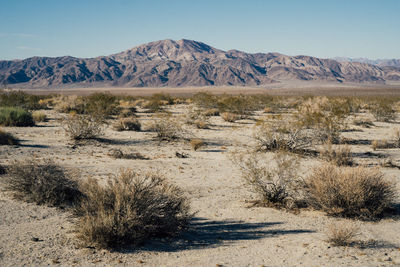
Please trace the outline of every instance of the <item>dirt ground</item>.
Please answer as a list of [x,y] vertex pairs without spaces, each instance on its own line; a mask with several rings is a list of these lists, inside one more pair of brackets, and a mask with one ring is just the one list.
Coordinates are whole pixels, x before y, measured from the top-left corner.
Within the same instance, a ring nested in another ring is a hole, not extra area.
[[[33,158],[50,159],[67,168],[79,169],[82,179],[90,176],[105,180],[123,167],[143,171],[158,171],[184,189],[196,214],[189,231],[175,238],[151,240],[139,249],[128,248],[117,251],[98,250],[91,248],[81,248],[77,243],[72,229],[75,218],[68,213],[60,210],[21,202],[10,198],[5,192],[0,192],[0,266],[42,266],[49,265],[74,266],[311,266],[400,266],[400,217],[391,217],[375,222],[356,221],[360,229],[358,239],[363,241],[364,246],[335,247],[326,242],[326,230],[331,223],[345,220],[326,216],[323,212],[304,210],[298,214],[264,207],[250,207],[248,201],[255,198],[241,178],[240,170],[230,159],[230,153],[235,150],[244,150],[254,146],[253,131],[256,120],[240,120],[234,123],[225,122],[218,116],[212,116],[210,129],[198,129],[186,124],[186,128],[192,135],[204,140],[207,145],[194,152],[188,143],[183,141],[158,143],[152,132],[116,131],[108,126],[102,139],[83,146],[74,146],[65,135],[58,119],[64,115],[51,110],[43,110],[50,119],[33,127],[8,127],[4,129],[22,140],[21,146],[0,146],[0,164],[8,165],[13,159]],[[400,149],[388,149],[373,151],[370,144],[372,140],[389,138],[395,128],[400,127],[399,122],[392,123],[374,122],[375,126],[368,128],[351,125],[352,130],[341,133],[343,137],[354,141],[351,146],[357,165],[378,166],[388,157],[400,165]],[[108,156],[109,150],[117,148],[125,152],[138,152],[151,159],[145,160],[114,159]],[[323,163],[319,158],[305,157],[301,159],[301,173],[306,176],[311,167]],[[386,176],[398,182],[397,186],[400,193],[400,168],[381,168]],[[139,119],[145,127],[152,119],[153,114],[138,112]],[[187,111],[187,105],[173,105],[170,111],[176,116]],[[177,158],[175,152],[187,153],[189,158]],[[370,114],[362,113],[357,116],[373,119]],[[258,111],[256,119],[266,115]]]

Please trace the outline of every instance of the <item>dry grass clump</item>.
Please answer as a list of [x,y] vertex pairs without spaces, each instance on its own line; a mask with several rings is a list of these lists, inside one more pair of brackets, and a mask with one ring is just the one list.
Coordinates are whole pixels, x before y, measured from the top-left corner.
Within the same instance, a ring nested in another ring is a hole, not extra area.
[[165,116],[160,116],[154,120],[154,121],[150,126],[150,130],[157,133],[156,138],[160,141],[171,141],[185,138],[186,131],[183,129],[182,125],[177,119],[167,115]]
[[186,122],[187,124],[196,126],[199,129],[207,129],[209,128],[209,124],[208,117],[205,115],[199,110],[190,110],[186,116]]
[[200,148],[205,145],[204,141],[202,139],[194,138],[196,139],[192,139],[190,142],[190,144],[193,150],[196,151]]
[[348,99],[320,97],[315,97],[304,100],[297,108],[297,119],[300,126],[312,129],[319,132],[320,137],[323,142],[328,140],[333,143],[339,143],[340,132],[344,127],[344,121],[350,114],[352,110],[351,104]]
[[280,150],[301,153],[310,147],[315,139],[313,132],[306,129],[298,128],[293,123],[287,122],[276,123],[268,122],[260,122],[256,128],[253,136],[257,143],[257,149],[265,151],[275,151]]
[[381,140],[374,140],[371,142],[371,146],[374,151],[378,149],[388,149],[397,147],[395,143],[385,139]]
[[78,187],[78,183],[61,167],[50,161],[44,161],[43,163],[39,163],[32,160],[28,160],[24,161],[15,161],[7,167],[7,174],[2,180],[2,182],[6,191],[10,191],[15,198],[29,202],[33,202],[40,205],[42,204],[50,206],[63,207],[71,206],[79,201],[82,195]]
[[331,215],[346,217],[356,217],[364,219],[371,219],[380,216],[384,210],[390,207],[395,199],[396,193],[394,184],[386,180],[381,172],[377,169],[370,169],[362,167],[353,168],[349,167],[343,168],[328,164],[315,168],[305,181],[305,188],[308,202],[315,208],[322,210]]
[[336,246],[348,246],[352,244],[355,240],[354,239],[359,233],[359,227],[356,225],[352,223],[348,222],[339,222],[337,223],[331,224],[328,228],[326,234],[328,238],[327,240],[331,245]]
[[40,111],[36,111],[32,113],[32,116],[35,123],[40,122],[45,122],[47,119],[47,117],[45,113]]
[[220,114],[221,118],[225,121],[230,122],[234,122],[240,119],[240,116],[234,113],[228,112],[224,112]]
[[396,119],[396,110],[394,109],[393,102],[391,99],[383,98],[376,100],[370,104],[368,108],[377,121],[382,121],[387,122],[392,121]]
[[4,130],[0,129],[0,145],[17,145],[19,144],[19,140],[11,134],[3,131]]
[[324,145],[320,151],[320,153],[321,157],[327,161],[332,163],[337,166],[351,166],[354,164],[352,156],[351,149],[348,145],[334,147],[331,143],[328,142],[328,143]]
[[209,108],[211,109],[207,109],[202,112],[203,115],[207,117],[214,116],[219,116],[219,114],[220,114],[218,109],[214,108]]
[[396,148],[400,148],[400,128],[396,128],[393,133],[393,137],[395,146]]
[[141,129],[141,123],[135,118],[119,118],[113,126],[114,130],[119,131],[140,131]]
[[136,152],[130,153],[126,153],[119,149],[113,149],[109,151],[108,156],[109,156],[116,159],[134,159],[147,160],[150,159],[146,157],[141,154]]
[[274,155],[273,160],[267,162],[259,157],[256,153],[251,153],[246,156],[243,154],[233,154],[233,162],[239,166],[242,172],[242,177],[255,193],[259,196],[259,200],[255,204],[267,206],[278,207],[293,208],[294,200],[298,190],[299,175],[298,172],[299,162],[295,156],[282,152]]
[[14,126],[19,127],[30,126],[34,126],[34,121],[31,113],[21,108],[15,107],[0,107],[0,125],[5,126]]
[[82,187],[85,197],[80,206],[76,208],[76,213],[81,216],[76,226],[77,235],[85,244],[105,248],[112,248],[127,245],[139,246],[151,237],[175,235],[186,228],[192,216],[187,199],[178,187],[170,184],[160,175],[152,173],[141,174],[128,170],[124,170],[117,176],[113,178],[104,186],[99,185],[95,179],[89,179]]
[[77,141],[89,139],[94,139],[100,136],[103,132],[103,128],[104,124],[102,119],[100,118],[89,115],[83,115],[73,114],[62,120],[62,126],[69,137],[73,140]]

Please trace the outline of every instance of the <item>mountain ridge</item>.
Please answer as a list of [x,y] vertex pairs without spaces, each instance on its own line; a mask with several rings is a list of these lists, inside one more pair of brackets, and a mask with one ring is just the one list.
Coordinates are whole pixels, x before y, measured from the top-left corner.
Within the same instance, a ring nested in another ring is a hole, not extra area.
[[127,87],[153,87],[216,86],[263,86],[284,81],[324,81],[341,83],[345,82],[368,83],[383,83],[394,80],[400,81],[400,67],[394,66],[382,66],[365,63],[345,61],[341,62],[333,59],[323,59],[304,55],[290,56],[278,53],[248,53],[234,49],[225,51],[213,47],[201,42],[184,39],[176,41],[168,39],[140,45],[124,51],[107,56],[101,56],[93,58],[78,58],[69,56],[57,57],[33,57],[21,60],[6,60],[0,61],[0,83],[15,86],[22,86],[36,88],[54,88],[75,85],[89,86],[100,85]]

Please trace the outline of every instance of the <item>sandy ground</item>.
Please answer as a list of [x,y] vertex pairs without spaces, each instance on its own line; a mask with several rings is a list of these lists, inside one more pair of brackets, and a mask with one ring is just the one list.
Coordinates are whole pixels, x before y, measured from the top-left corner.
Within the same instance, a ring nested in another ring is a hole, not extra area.
[[[145,171],[151,170],[158,171],[183,188],[191,201],[192,207],[197,213],[189,231],[176,238],[152,240],[139,249],[126,249],[119,251],[98,250],[79,247],[72,231],[75,218],[60,210],[12,200],[5,192],[0,192],[0,266],[44,266],[49,265],[74,266],[306,266],[400,266],[400,219],[394,217],[375,222],[355,222],[361,226],[359,240],[367,241],[365,248],[351,247],[334,247],[326,242],[326,228],[332,223],[343,219],[329,218],[321,212],[305,211],[295,214],[270,208],[250,207],[246,201],[255,198],[241,180],[239,169],[229,159],[230,152],[236,149],[245,149],[252,146],[253,120],[242,120],[235,123],[224,122],[220,117],[213,117],[210,129],[199,130],[187,125],[193,135],[206,141],[207,145],[195,153],[186,142],[160,143],[154,140],[154,132],[117,132],[108,127],[103,140],[76,147],[71,145],[57,120],[61,115],[51,110],[46,110],[50,120],[35,127],[5,128],[22,140],[22,146],[0,146],[0,164],[7,164],[13,160],[34,157],[51,159],[63,166],[80,170],[82,179],[88,176],[104,179],[118,172],[121,167]],[[377,123],[373,128],[352,127],[356,131],[344,132],[342,136],[356,140],[363,140],[362,144],[352,145],[352,149],[356,154],[356,163],[376,166],[382,159],[375,157],[365,157],[363,152],[373,152],[369,144],[370,140],[388,138],[394,128],[399,127],[398,123]],[[107,154],[112,148],[119,148],[126,152],[138,152],[152,159],[146,160],[111,159]],[[400,161],[400,149],[376,150],[375,155],[390,155],[396,163]],[[398,181],[400,191],[400,170],[395,168],[383,168],[384,173],[389,177]],[[309,166],[321,164],[317,159],[303,158],[302,163],[305,176]],[[151,118],[151,114],[139,113],[141,122],[145,125]],[[184,113],[185,107],[180,105],[173,108],[175,114]],[[184,152],[190,156],[185,159],[177,158],[174,152]]]

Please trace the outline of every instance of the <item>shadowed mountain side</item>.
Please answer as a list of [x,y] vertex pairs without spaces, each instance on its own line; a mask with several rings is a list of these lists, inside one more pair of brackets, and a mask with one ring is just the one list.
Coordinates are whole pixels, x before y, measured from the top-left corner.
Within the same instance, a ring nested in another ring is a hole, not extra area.
[[383,83],[389,80],[400,80],[400,68],[393,66],[379,66],[365,63],[353,62],[340,62],[330,59],[323,59],[307,56],[289,56],[276,53],[259,53],[251,54],[236,50],[223,51],[200,42],[182,39],[178,41],[168,40],[157,41],[141,45],[117,54],[93,58],[76,58],[67,56],[54,58],[42,57],[34,57],[22,60],[0,61],[0,82],[4,85],[17,85],[25,88],[83,86],[157,87],[210,86],[261,86],[281,81],[300,81],[355,82],[360,83],[364,82]]

